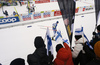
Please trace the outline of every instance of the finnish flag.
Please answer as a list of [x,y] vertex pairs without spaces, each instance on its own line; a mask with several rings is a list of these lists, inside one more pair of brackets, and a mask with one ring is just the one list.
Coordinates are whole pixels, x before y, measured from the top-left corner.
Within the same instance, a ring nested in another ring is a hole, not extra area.
[[90,49],[93,49],[93,47],[91,46],[87,37],[84,33],[83,31],[83,27],[79,28],[81,29],[76,29],[75,31],[75,35],[83,35],[87,40],[86,44],[88,45]]
[[83,27],[75,29],[75,35],[83,35]]
[[49,30],[49,28],[47,28],[46,36],[47,38],[47,55],[49,55],[49,52],[50,50],[52,55],[53,53],[53,49],[52,42]]
[[62,41],[62,37],[61,32],[60,30],[56,32],[55,37],[55,41],[57,42]]
[[66,38],[62,38],[61,31],[59,31],[61,30],[57,31],[55,38],[55,40],[58,44],[61,40],[62,43],[62,41],[68,44],[69,44],[68,39]]
[[62,39],[64,43],[65,42],[67,44],[69,44],[68,39],[64,38],[66,39]]

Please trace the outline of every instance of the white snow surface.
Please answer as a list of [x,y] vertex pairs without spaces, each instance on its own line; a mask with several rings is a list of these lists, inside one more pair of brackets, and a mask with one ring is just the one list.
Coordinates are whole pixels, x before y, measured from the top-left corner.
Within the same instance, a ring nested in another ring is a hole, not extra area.
[[[40,23],[40,21],[36,23],[27,24],[25,25],[21,25],[13,27],[3,28],[5,29],[0,29],[0,43],[1,41],[0,46],[0,63],[3,65],[9,65],[11,61],[15,59],[16,58],[24,58],[25,60],[26,65],[28,65],[27,60],[27,55],[34,52],[35,49],[34,44],[34,40],[36,36],[42,36],[43,40],[45,38],[46,32],[46,28],[49,27],[50,32],[51,36],[53,36],[52,25],[54,22],[59,21],[60,23],[58,24],[58,28],[56,29],[61,30],[62,34],[62,37],[64,37],[68,38],[66,30],[64,25],[63,20],[62,18],[56,19],[52,19],[51,17],[51,20],[41,21]],[[95,12],[91,13],[83,14],[75,16],[74,30],[77,28],[80,28],[82,25],[84,29],[84,32],[90,41],[92,38],[92,33],[94,30],[96,22],[95,17]],[[51,3],[35,4],[36,6],[36,10],[37,12],[44,11],[59,9],[59,7],[57,3],[58,2],[51,2]],[[26,5],[22,6],[16,6],[16,8],[19,14],[27,14],[27,12]],[[8,7],[4,7],[4,11],[5,10],[7,9],[10,15],[11,15],[14,10],[14,7],[12,6]],[[62,44],[62,42],[57,43],[54,41],[52,41],[53,46],[54,50],[54,58],[56,57],[56,53],[55,49],[56,45],[60,43]],[[76,7],[85,6],[86,4],[86,3],[84,4],[85,3],[81,1],[77,1]],[[90,3],[92,4],[87,4],[88,5],[86,6],[94,5],[93,0],[87,0],[89,1],[85,1],[85,2]],[[73,33],[73,37],[72,46],[74,46],[74,40],[75,42],[74,36],[74,32]],[[1,15],[3,16],[1,8],[0,9],[0,17]],[[45,44],[47,44],[47,42],[45,39]],[[35,20],[32,20],[28,22],[30,22]],[[27,27],[30,26],[32,27]],[[27,22],[29,21],[25,21]],[[98,23],[99,25],[99,22]],[[5,25],[6,27],[6,24]]]

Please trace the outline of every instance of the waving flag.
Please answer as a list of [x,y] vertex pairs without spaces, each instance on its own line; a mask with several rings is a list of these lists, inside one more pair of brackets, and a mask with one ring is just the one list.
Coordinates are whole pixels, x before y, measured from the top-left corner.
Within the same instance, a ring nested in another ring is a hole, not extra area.
[[88,45],[90,49],[94,49],[93,48],[90,44],[88,39],[84,33],[83,31],[83,27],[82,26],[80,31],[75,31],[76,34],[80,34],[83,33],[83,35],[87,40],[86,44]]
[[65,42],[65,43],[69,44],[68,39],[66,38],[63,39],[61,33],[60,29],[59,32],[58,30],[55,36],[55,40],[57,43],[61,41]]
[[62,40],[61,30],[60,32],[60,30],[56,32],[55,37],[55,41],[58,42]]
[[53,53],[53,49],[52,42],[49,30],[49,28],[47,28],[46,36],[47,38],[47,55],[49,55],[49,52],[50,50],[52,55]]
[[90,44],[88,39],[85,34],[83,34],[86,39],[87,39],[87,43],[86,43],[89,47],[90,49],[94,49],[93,48]]
[[63,39],[63,42],[67,43],[68,45],[69,43],[67,39]]

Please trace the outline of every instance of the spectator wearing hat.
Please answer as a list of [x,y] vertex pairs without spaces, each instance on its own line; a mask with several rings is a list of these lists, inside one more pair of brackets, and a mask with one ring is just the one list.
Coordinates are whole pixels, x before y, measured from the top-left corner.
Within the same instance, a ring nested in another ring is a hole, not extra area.
[[57,53],[56,57],[54,61],[54,65],[74,65],[72,59],[72,55],[70,47],[65,43],[63,43],[64,47],[63,48],[62,44],[58,44],[56,47],[56,51]]
[[90,43],[94,49],[94,44],[98,41],[100,41],[100,25],[98,25],[96,29],[97,29],[97,33],[95,32],[93,32],[93,36],[91,41],[90,42]]
[[35,49],[34,53],[28,55],[27,57],[27,61],[29,65],[48,65],[47,51],[45,47],[44,41],[41,36],[38,36],[35,38],[34,45],[36,47],[36,51]]
[[[86,65],[87,61],[87,59],[84,49],[83,51],[83,46],[87,41],[85,37],[83,37],[83,31],[81,31],[81,28],[77,28],[76,30],[75,28],[75,39],[76,39],[74,48],[72,52],[73,62],[74,60],[74,65],[78,65],[80,62],[80,65]],[[78,32],[77,33],[77,31],[78,31]]]
[[21,58],[17,58],[13,60],[10,64],[11,65],[25,65],[25,60]]
[[85,65],[100,65],[100,41],[97,41],[94,46],[94,52],[96,56],[97,57],[90,62]]

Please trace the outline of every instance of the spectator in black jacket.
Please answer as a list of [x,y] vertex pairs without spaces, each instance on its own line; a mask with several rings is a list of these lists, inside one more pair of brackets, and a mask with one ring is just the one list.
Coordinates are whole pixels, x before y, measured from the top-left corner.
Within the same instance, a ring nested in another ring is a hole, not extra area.
[[5,10],[5,13],[3,10],[3,14],[7,15],[6,16],[7,18],[8,14],[7,10]]
[[95,51],[96,58],[92,60],[92,61],[85,65],[100,65],[100,41],[99,41],[95,43],[94,48],[94,53]]
[[29,65],[48,65],[48,62],[47,51],[45,47],[44,41],[41,36],[37,36],[35,39],[34,44],[36,48],[36,49],[33,54],[29,54],[27,57],[27,61]]

